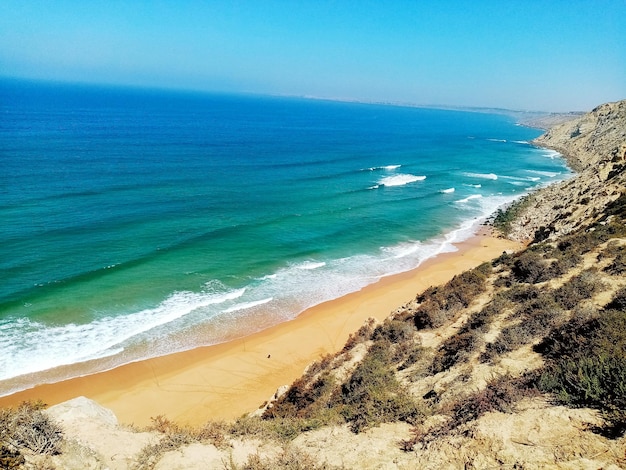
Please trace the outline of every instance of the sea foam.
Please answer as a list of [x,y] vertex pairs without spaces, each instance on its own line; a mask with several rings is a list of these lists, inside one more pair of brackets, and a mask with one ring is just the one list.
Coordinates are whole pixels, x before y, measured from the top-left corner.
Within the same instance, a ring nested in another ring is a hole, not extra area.
[[477,178],[493,180],[497,180],[498,178],[497,174],[491,173],[485,173],[487,174],[481,173],[471,173],[467,172],[469,173],[464,173],[465,176],[473,178]]
[[234,305],[222,311],[222,313],[230,313],[242,310],[250,309],[251,308],[266,304],[272,301],[274,299],[271,297],[269,298],[263,299],[255,301],[245,302]]
[[106,357],[121,352],[126,341],[143,333],[181,318],[199,309],[232,301],[244,295],[246,288],[236,290],[213,293],[175,292],[157,306],[122,316],[105,317],[86,324],[70,324],[59,326],[52,326],[26,319],[4,325],[0,332],[0,349],[4,352],[0,361],[0,380],[45,370],[60,366]]
[[463,199],[462,199],[455,201],[455,202],[463,204],[475,199],[479,199],[482,198],[482,195],[478,194],[474,194],[476,195],[471,195]]
[[389,187],[406,185],[414,182],[426,180],[426,176],[420,176],[409,174],[399,174],[397,175],[389,176],[385,177],[378,181],[379,186],[385,186]]
[[379,166],[367,168],[368,171],[384,170],[391,171],[399,168],[403,165],[398,164],[395,164],[391,165]]

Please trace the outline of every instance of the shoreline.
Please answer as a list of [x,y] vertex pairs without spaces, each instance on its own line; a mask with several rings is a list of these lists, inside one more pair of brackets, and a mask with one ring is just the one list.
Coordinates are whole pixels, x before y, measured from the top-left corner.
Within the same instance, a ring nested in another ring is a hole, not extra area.
[[322,356],[340,350],[350,334],[355,332],[371,316],[380,322],[429,286],[445,283],[455,275],[500,255],[503,251],[522,249],[522,244],[493,236],[489,229],[481,229],[477,234],[462,242],[454,244],[457,251],[440,254],[427,260],[414,270],[386,277],[358,291],[307,309],[294,319],[233,341],[130,363],[106,371],[49,384],[44,384],[0,398],[0,407],[14,406],[26,400],[42,400],[49,406],[83,395],[113,410],[122,423],[142,426],[150,423],[150,418],[161,414],[178,422],[194,425],[202,424],[211,419],[231,420],[255,410],[274,394],[280,386],[290,384],[301,375],[308,365]]

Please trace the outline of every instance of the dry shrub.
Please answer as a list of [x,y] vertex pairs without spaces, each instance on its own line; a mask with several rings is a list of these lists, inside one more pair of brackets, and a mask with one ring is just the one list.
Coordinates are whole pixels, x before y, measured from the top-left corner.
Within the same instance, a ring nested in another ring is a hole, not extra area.
[[422,410],[414,400],[408,391],[398,382],[392,369],[389,342],[377,342],[372,346],[363,360],[356,368],[350,377],[334,395],[331,401],[331,406],[336,407],[355,433],[376,425],[386,422],[403,421],[411,423],[416,421],[422,414]]
[[346,352],[354,348],[356,345],[369,340],[376,324],[376,320],[370,317],[355,333],[351,333],[343,348],[341,352]]
[[548,263],[544,260],[542,256],[535,252],[527,250],[518,257],[513,264],[511,271],[514,280],[518,282],[534,284],[545,281],[549,279],[545,274],[549,272],[548,267]]
[[557,400],[574,407],[591,407],[601,410],[609,422],[608,433],[615,436],[622,435],[626,429],[626,309],[613,309],[613,305],[626,305],[626,290],[618,293],[610,304],[611,308],[605,310],[591,319],[577,316],[561,327],[556,329],[535,349],[546,358],[546,365],[538,386],[544,391],[553,393]]
[[53,455],[60,453],[60,449],[63,439],[62,431],[59,425],[42,412],[43,404],[39,402],[37,403],[25,402],[15,409],[0,409],[0,443],[7,444],[17,449],[26,448],[38,454]]
[[372,335],[371,336],[373,341],[386,340],[395,343],[409,341],[413,339],[414,328],[409,323],[391,319],[392,320],[387,320],[382,324],[376,327]]
[[310,384],[307,377],[302,377],[296,380],[282,396],[270,407],[263,413],[263,418],[267,419],[274,418],[286,418],[290,417],[299,418],[306,418],[311,417],[313,413],[311,408],[324,396],[328,397],[333,390],[334,382],[332,378],[328,374],[324,374]]
[[601,281],[595,269],[588,269],[573,277],[562,286],[556,290],[554,295],[557,302],[565,309],[571,309],[584,300],[590,299],[596,293],[605,287]]
[[476,420],[487,413],[495,411],[505,413],[514,412],[516,403],[523,398],[537,396],[538,392],[534,385],[536,378],[531,375],[515,378],[504,376],[491,380],[484,389],[465,397],[461,397],[458,401],[447,404],[442,411],[449,417],[447,421],[429,430],[425,430],[421,426],[417,426],[412,429],[412,437],[399,443],[401,448],[406,451],[412,450],[415,445],[419,443],[427,444],[451,433],[463,425]]
[[256,454],[250,455],[247,461],[241,466],[237,466],[233,460],[225,464],[226,470],[330,470],[337,468],[326,463],[317,462],[312,456],[298,449],[291,446],[286,446],[278,456],[274,458],[263,458]]
[[6,470],[16,470],[23,467],[21,466],[25,461],[24,456],[17,450],[4,445],[5,444],[0,444],[0,468]]
[[626,288],[620,288],[615,294],[612,300],[607,304],[605,308],[623,311],[626,311]]
[[620,246],[616,251],[613,261],[603,270],[612,275],[623,275],[626,271],[626,246]]
[[222,422],[209,422],[204,427],[199,427],[182,426],[161,415],[151,418],[151,423],[146,430],[157,432],[163,435],[158,443],[145,446],[141,451],[137,458],[134,468],[138,470],[144,470],[153,468],[161,457],[168,452],[193,443],[204,443],[211,444],[219,448],[225,448],[227,444],[226,434],[228,429],[226,424]]
[[449,369],[458,363],[467,360],[476,347],[478,342],[475,332],[469,331],[454,335],[446,340],[439,348],[431,365],[430,370],[431,374],[436,374],[445,371]]
[[280,418],[270,418],[248,417],[238,418],[230,427],[229,432],[232,436],[250,437],[263,440],[284,443],[290,442],[302,433],[316,429],[331,422],[313,418],[309,419],[292,417]]
[[442,286],[430,287],[415,299],[421,304],[416,310],[413,318],[416,328],[420,329],[440,327],[452,318],[463,308],[467,307],[482,293],[486,290],[487,277],[492,271],[490,263],[484,263],[478,267],[455,276],[449,282]]

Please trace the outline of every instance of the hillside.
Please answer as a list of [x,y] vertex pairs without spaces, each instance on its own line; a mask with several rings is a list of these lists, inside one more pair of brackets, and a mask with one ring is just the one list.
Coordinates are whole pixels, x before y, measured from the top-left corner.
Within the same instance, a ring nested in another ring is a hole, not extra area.
[[300,379],[283,388],[257,411],[232,423],[212,423],[195,430],[156,416],[150,429],[129,429],[119,425],[113,413],[86,399],[78,399],[43,410],[34,404],[0,412],[0,468],[185,469],[369,468],[373,469],[508,468],[618,469],[626,467],[626,152],[626,101],[602,105],[585,115],[552,128],[534,143],[561,151],[578,173],[574,178],[534,193],[498,215],[493,223],[513,239],[529,241],[528,247],[519,253],[507,254],[455,277],[444,286],[431,287],[391,313],[384,323],[367,322],[337,353],[309,366]]
[[502,224],[507,236],[515,240],[535,241],[549,238],[554,239],[558,236],[589,225],[600,216],[608,204],[618,198],[626,186],[626,106],[626,101],[601,105],[579,118],[557,125],[532,143],[556,150],[563,154],[571,167],[577,171],[577,175],[573,178],[536,192],[523,199],[512,208],[510,223]]

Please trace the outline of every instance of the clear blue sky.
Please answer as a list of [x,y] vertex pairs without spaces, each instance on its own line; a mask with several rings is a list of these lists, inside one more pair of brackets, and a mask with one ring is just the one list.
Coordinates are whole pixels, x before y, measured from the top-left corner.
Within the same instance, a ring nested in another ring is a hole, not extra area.
[[17,77],[217,91],[304,95],[331,98],[558,111],[587,110],[603,102],[626,98],[626,0],[499,0],[328,1],[122,0],[1,0],[0,5],[0,75]]

